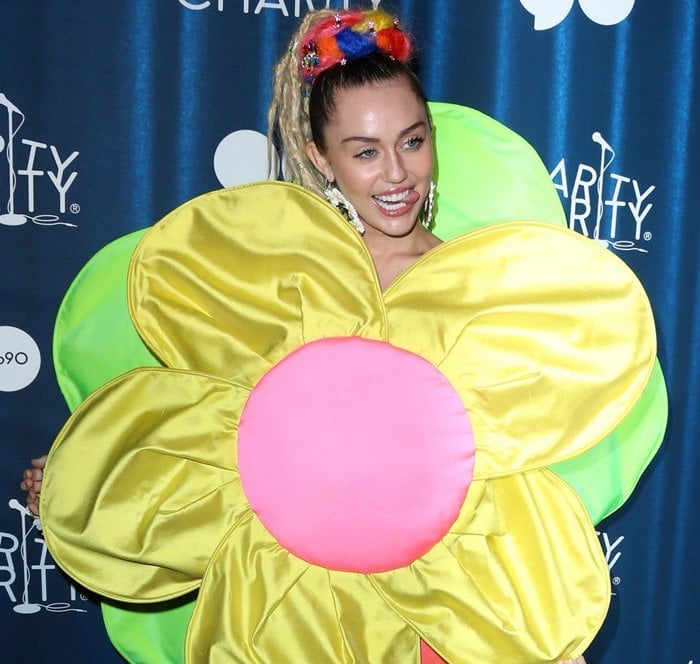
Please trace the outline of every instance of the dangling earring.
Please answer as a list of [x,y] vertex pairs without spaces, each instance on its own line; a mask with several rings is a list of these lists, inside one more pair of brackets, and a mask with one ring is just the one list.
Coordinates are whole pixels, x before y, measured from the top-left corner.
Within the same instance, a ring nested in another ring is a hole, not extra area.
[[364,234],[365,230],[364,226],[357,213],[354,207],[345,197],[337,187],[332,187],[330,182],[326,179],[324,187],[324,194],[329,202],[342,214],[346,217],[350,224],[360,235]]
[[424,213],[422,223],[425,229],[429,230],[433,220],[433,215],[435,191],[436,187],[435,182],[431,179],[429,191],[424,204]]

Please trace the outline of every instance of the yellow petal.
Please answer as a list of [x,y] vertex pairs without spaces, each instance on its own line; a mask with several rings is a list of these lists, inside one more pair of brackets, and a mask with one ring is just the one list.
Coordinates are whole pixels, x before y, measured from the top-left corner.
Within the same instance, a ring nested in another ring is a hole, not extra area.
[[328,585],[337,619],[337,625],[341,632],[345,644],[344,661],[350,663],[370,662],[380,664],[418,664],[420,660],[420,646],[418,634],[390,609],[377,594],[365,575],[333,571],[328,573]]
[[504,534],[504,525],[499,517],[494,484],[489,480],[473,480],[470,484],[466,499],[457,518],[450,528],[449,533],[453,535],[478,535],[487,536]]
[[485,537],[476,535],[448,536],[421,559],[408,567],[369,577],[379,594],[439,653],[450,662],[527,662],[531,664],[555,662],[573,652],[581,652],[591,641],[604,619],[609,603],[609,574],[596,534],[576,493],[550,471],[543,469],[492,481],[497,508],[505,534]]
[[610,252],[590,240],[568,230],[532,221],[497,225],[461,236],[432,250],[405,272],[385,293],[389,322],[389,342],[425,356],[441,369],[460,394],[474,426],[477,451],[475,478],[491,477],[537,467],[580,454],[604,437],[628,414],[647,384],[655,358],[655,331],[650,307],[642,286],[628,267]]
[[188,664],[223,663],[268,664],[272,662],[306,662],[335,664],[369,662],[374,664],[418,662],[418,636],[385,606],[362,575],[334,572],[303,562],[279,546],[255,516],[251,515],[235,526],[215,554],[205,576],[189,628],[186,647]]
[[139,369],[112,381],[89,397],[65,425],[49,453],[42,492],[42,522],[45,539],[56,562],[83,585],[107,597],[131,602],[154,601],[178,596],[198,586],[209,558],[227,529],[249,506],[242,493],[236,466],[236,442],[238,417],[249,391],[211,377],[164,369]]
[[303,343],[324,337],[356,335],[384,339],[384,313],[377,278],[366,245],[344,219],[323,200],[303,188],[288,183],[268,182],[209,193],[189,201],[160,221],[139,243],[131,263],[129,278],[129,305],[137,330],[158,357],[168,366],[190,369],[222,377],[253,387],[267,369]]

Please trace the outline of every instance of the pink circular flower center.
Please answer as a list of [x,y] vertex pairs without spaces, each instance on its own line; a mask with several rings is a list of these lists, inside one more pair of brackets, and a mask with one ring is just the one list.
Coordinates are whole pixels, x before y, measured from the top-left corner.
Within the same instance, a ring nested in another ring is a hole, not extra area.
[[324,339],[301,346],[266,373],[250,394],[239,424],[238,461],[243,489],[256,515],[281,545],[303,560],[330,569],[368,573],[385,571],[410,564],[425,553],[445,535],[458,516],[472,478],[475,448],[472,429],[460,397],[445,377],[423,357],[378,341],[354,337]]

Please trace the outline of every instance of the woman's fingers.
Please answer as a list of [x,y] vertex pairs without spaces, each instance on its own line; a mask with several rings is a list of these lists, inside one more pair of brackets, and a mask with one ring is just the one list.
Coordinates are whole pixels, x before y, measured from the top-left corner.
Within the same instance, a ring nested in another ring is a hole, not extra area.
[[39,516],[39,496],[34,491],[30,491],[27,496],[27,507],[31,513],[35,516]]
[[47,455],[43,455],[43,456],[30,460],[30,464],[36,469],[43,472],[47,459]]
[[23,479],[20,485],[21,489],[27,491],[32,490],[39,491],[43,477],[43,473],[40,469],[32,468],[30,469],[26,469],[23,473]]
[[26,504],[28,508],[33,515],[38,516],[39,510],[39,494],[41,490],[43,475],[43,470],[45,466],[47,455],[29,460],[32,467],[23,471],[23,478],[20,484],[20,489],[27,492]]

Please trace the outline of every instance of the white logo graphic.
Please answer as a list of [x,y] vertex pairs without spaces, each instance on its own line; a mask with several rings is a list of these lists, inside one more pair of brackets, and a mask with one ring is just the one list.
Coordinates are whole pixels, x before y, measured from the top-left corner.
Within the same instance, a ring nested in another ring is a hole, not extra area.
[[[294,18],[305,12],[323,8],[328,9],[349,9],[350,0],[294,0],[252,0],[242,0],[242,10],[244,14],[250,13],[252,4],[254,14],[258,14],[264,9],[273,9],[281,11],[285,17],[290,16],[290,8],[292,8]],[[179,4],[190,10],[202,10],[215,7],[217,11],[222,12],[231,0],[178,0]],[[378,9],[382,0],[370,0],[373,9]],[[237,4],[240,4],[241,0],[237,0]]]
[[[5,180],[3,172],[4,168],[0,168],[0,196],[6,194],[7,202],[5,211],[0,204],[0,224],[10,226],[18,226],[30,221],[39,225],[61,225],[75,227],[74,223],[63,221],[57,214],[43,214],[35,215],[37,192],[41,200],[42,207],[49,204],[62,215],[66,213],[66,196],[77,175],[77,171],[67,172],[68,168],[79,154],[76,150],[65,158],[60,154],[56,146],[25,138],[21,140],[22,152],[18,155],[15,140],[25,120],[25,115],[0,91],[0,106],[7,114],[6,135],[1,128],[4,123],[0,122],[0,153],[4,151],[7,164]],[[22,193],[26,198],[26,211],[31,214],[19,213],[16,208],[16,193]],[[77,214],[80,208],[76,202],[70,205],[71,214]],[[18,176],[22,177],[22,187],[18,191]],[[17,170],[18,165],[24,166]]]
[[[628,17],[634,6],[636,0],[578,0],[582,10],[588,18],[598,24],[607,26],[620,23]],[[523,7],[534,16],[534,26],[536,30],[547,30],[561,23],[568,15],[574,4],[574,0],[520,0]]]
[[564,198],[569,200],[569,227],[591,237],[603,245],[619,251],[638,251],[646,253],[648,249],[638,246],[639,241],[648,242],[652,239],[652,232],[642,227],[654,205],[648,199],[655,189],[654,185],[642,188],[638,180],[609,171],[616,154],[614,150],[598,131],[592,133],[592,141],[599,147],[600,155],[597,169],[581,162],[577,167],[572,186],[569,186],[569,174],[565,158],[561,160],[550,174],[556,188]]
[[0,326],[0,392],[12,392],[21,390],[31,384],[39,373],[41,358],[39,348],[33,338],[21,329],[9,326]]
[[[48,552],[44,539],[35,535],[31,541],[32,547],[28,547],[29,537],[35,529],[40,531],[40,523],[29,511],[15,499],[11,499],[7,505],[19,514],[21,534],[17,535],[7,532],[0,532],[0,589],[4,589],[16,613],[28,615],[36,613],[44,609],[50,612],[59,612],[72,611],[85,613],[86,609],[74,608],[70,603],[78,600],[78,592],[71,584],[66,591],[71,601],[48,602],[48,572],[54,572],[59,578],[55,565],[47,557]],[[17,562],[21,563],[21,595],[16,594],[13,586],[18,578]],[[35,581],[40,584],[39,601],[32,601],[36,594],[31,591],[32,585]],[[81,602],[88,600],[84,595],[80,595]],[[30,558],[37,560],[32,564]],[[19,552],[19,561],[15,560]]]
[[[614,567],[621,557],[623,552],[619,548],[624,539],[624,536],[620,536],[612,542],[607,532],[597,532],[595,533],[599,536],[608,568],[611,574]],[[620,576],[612,576],[611,581],[614,586],[619,586],[621,582]]]
[[239,130],[228,135],[219,143],[214,156],[214,169],[218,180],[224,187],[228,187],[266,179],[276,179],[279,167],[279,159],[277,153],[273,151],[271,162],[268,166],[267,139],[262,133],[251,130]]

